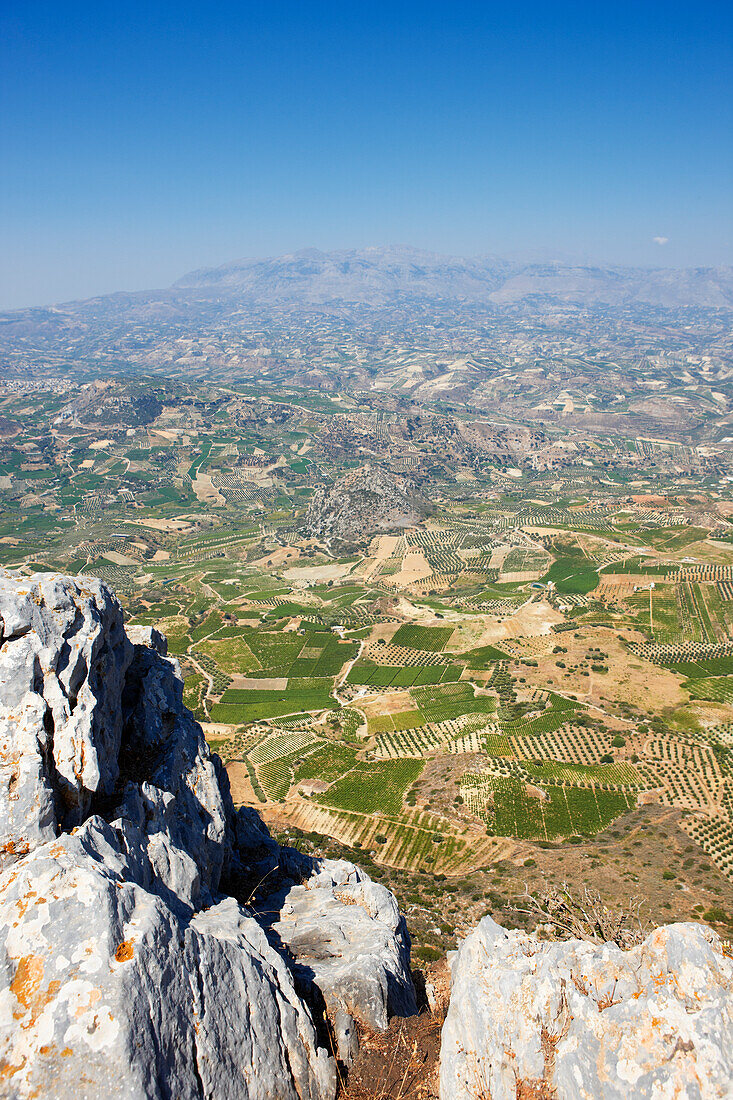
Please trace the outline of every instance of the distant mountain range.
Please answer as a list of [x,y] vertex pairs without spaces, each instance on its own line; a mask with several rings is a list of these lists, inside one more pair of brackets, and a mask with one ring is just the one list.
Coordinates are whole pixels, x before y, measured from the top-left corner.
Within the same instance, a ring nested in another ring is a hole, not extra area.
[[[440,346],[442,329],[453,330],[457,322],[473,329],[473,338],[461,337],[462,353],[506,350],[509,331],[519,326],[521,347],[527,351],[527,323],[546,332],[537,353],[584,354],[591,346],[613,357],[634,349],[686,347],[697,355],[726,349],[730,314],[733,310],[733,268],[655,269],[576,266],[559,263],[522,263],[494,257],[464,259],[403,248],[373,248],[327,252],[307,250],[271,259],[245,260],[190,273],[169,288],[137,292],[120,292],[83,301],[0,313],[0,372],[22,372],[31,364],[130,363],[160,371],[172,366],[187,372],[207,367],[236,372],[244,361],[260,357],[288,364],[280,355],[289,336],[296,340],[301,316],[308,321],[301,335],[313,352],[316,330],[324,336],[324,326],[309,323],[316,314],[328,326],[386,325],[394,333],[432,331],[431,346]],[[493,345],[476,341],[478,329],[488,326],[497,335]],[[263,344],[259,334],[274,319],[276,326]],[[256,373],[261,368],[253,361],[248,369]],[[555,335],[552,345],[547,342],[550,329]],[[320,354],[332,355],[323,343]]]
[[122,292],[53,307],[37,307],[0,314],[0,322],[36,322],[68,319],[98,321],[170,321],[177,317],[189,319],[203,313],[229,314],[231,309],[281,307],[293,312],[346,307],[386,307],[416,303],[482,306],[498,311],[519,307],[541,310],[554,306],[577,308],[640,306],[674,309],[682,307],[733,309],[733,267],[679,269],[581,266],[558,263],[520,263],[493,257],[466,259],[399,247],[324,252],[312,248],[274,258],[242,260],[189,273],[167,289],[136,292]]
[[635,304],[669,308],[688,306],[733,309],[733,268],[660,269],[574,266],[562,264],[517,263],[494,257],[466,259],[405,248],[371,248],[328,252],[310,249],[270,259],[245,260],[191,272],[176,283],[174,289],[209,290],[254,304],[276,303],[291,306],[359,305],[380,306],[409,301],[483,304],[500,308],[534,300],[585,307]]

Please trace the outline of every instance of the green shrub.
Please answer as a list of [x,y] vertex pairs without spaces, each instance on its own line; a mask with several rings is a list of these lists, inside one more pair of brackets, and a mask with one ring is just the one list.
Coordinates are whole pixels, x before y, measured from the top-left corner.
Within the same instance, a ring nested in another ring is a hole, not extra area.
[[439,960],[441,957],[441,951],[433,946],[421,945],[413,949],[413,955],[419,959],[426,962],[433,962]]

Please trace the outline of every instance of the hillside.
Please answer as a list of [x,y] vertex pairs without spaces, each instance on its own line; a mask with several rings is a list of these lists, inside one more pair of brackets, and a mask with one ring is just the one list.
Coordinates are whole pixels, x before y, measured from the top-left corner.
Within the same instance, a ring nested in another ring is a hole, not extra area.
[[[637,345],[674,354],[688,348],[695,357],[727,348],[733,297],[732,268],[664,269],[517,263],[492,257],[464,259],[397,247],[327,252],[314,249],[274,258],[241,261],[190,273],[167,288],[110,294],[94,298],[0,313],[0,371],[17,372],[19,360],[44,372],[62,365],[74,375],[91,363],[115,370],[135,364],[138,369],[195,374],[203,372],[235,379],[272,374],[321,389],[325,378],[335,375],[335,385],[367,389],[384,352],[392,343],[401,362],[407,349],[411,360],[436,350],[459,363],[467,356],[489,357],[484,369],[508,351],[510,365],[528,352],[532,365],[537,352],[595,358],[602,349],[603,367],[619,356],[622,364]],[[365,347],[356,357],[360,368],[354,376],[354,338]],[[312,374],[314,352],[322,362]],[[390,361],[377,372],[391,373]]]
[[[4,573],[0,579],[0,804],[1,814],[0,935],[3,951],[0,1095],[19,1099],[33,1096],[84,1097],[330,1100],[336,1096],[401,1097],[408,1074],[415,1097],[437,1096],[437,1048],[420,1042],[442,1024],[446,1005],[432,984],[411,1044],[389,1019],[415,1017],[417,1005],[410,967],[410,938],[392,894],[349,862],[310,858],[277,845],[252,809],[234,810],[225,773],[182,701],[182,680],[163,637],[154,628],[124,628],[120,604],[99,580],[43,574],[23,578]],[[554,945],[502,929],[487,917],[457,952],[440,1054],[440,1099],[621,1096],[723,1096],[733,1074],[733,964],[713,932],[687,923],[614,944],[594,934]]]

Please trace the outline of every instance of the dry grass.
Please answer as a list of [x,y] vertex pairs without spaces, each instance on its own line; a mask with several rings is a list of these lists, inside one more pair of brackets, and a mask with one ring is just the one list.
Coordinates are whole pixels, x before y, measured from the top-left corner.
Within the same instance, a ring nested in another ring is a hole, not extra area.
[[[438,1076],[441,1033],[448,1007],[450,988],[449,970],[444,959],[427,967],[424,974],[416,971],[413,975],[418,986],[418,1001],[423,1000],[424,1007],[417,1016],[406,1018],[394,1018],[385,1032],[360,1033],[360,1052],[339,1094],[339,1100],[438,1100]],[[431,1008],[426,1003],[422,990],[424,981],[432,987]]]

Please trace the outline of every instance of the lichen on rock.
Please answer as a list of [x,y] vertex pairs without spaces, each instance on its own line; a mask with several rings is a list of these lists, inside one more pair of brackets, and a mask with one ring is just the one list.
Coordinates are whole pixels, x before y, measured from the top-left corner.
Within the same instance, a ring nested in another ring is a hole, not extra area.
[[[105,1098],[200,1098],[246,1100],[332,1100],[338,1083],[334,1048],[345,1065],[354,1056],[356,1022],[383,1028],[391,1014],[415,1011],[407,933],[392,896],[349,863],[312,860],[278,846],[253,810],[234,811],[225,772],[183,703],[181,674],[157,631],[124,628],[121,608],[108,588],[96,579],[37,574],[29,578],[0,573],[0,828],[3,848],[0,894],[0,1095]],[[329,967],[307,968],[298,950],[319,922],[329,939]],[[262,913],[248,903],[249,885],[265,873],[272,887]],[[342,891],[357,891],[364,904],[351,906],[337,896]],[[296,907],[289,900],[300,891],[307,895]]]
[[733,1079],[733,963],[715,933],[693,922],[658,928],[639,945],[625,952],[615,945],[582,941],[546,942],[520,931],[506,931],[487,916],[464,942],[453,960],[451,1001],[441,1037],[440,1100],[515,1099],[518,1094],[555,1097],[559,1100],[616,1100],[677,1097],[692,1100],[730,1096]]

